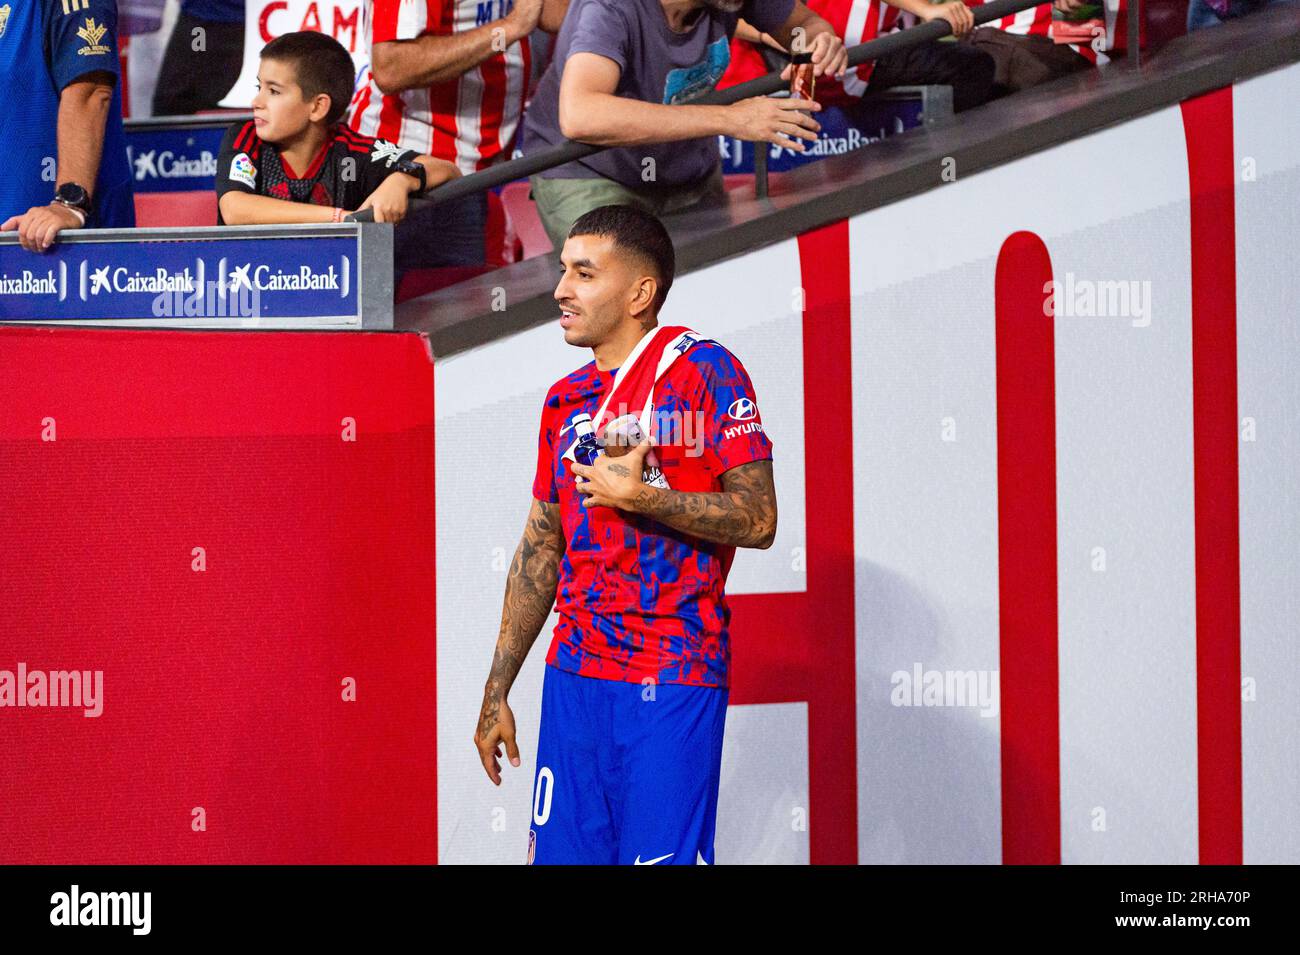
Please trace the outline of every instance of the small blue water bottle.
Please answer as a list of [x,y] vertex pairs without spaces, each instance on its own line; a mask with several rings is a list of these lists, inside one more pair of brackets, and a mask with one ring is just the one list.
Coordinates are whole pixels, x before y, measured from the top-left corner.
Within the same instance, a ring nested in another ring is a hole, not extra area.
[[580,414],[573,419],[572,427],[578,438],[577,444],[574,450],[575,459],[580,463],[586,466],[591,466],[597,456],[602,450],[596,438],[590,416],[586,414]]

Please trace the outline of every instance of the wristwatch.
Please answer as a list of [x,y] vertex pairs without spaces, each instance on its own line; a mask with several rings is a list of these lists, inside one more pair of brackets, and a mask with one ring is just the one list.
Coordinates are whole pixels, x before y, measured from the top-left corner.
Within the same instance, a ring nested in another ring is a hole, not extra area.
[[415,177],[419,183],[418,192],[424,192],[426,188],[426,172],[423,165],[413,160],[406,160],[395,163],[394,167],[395,171],[401,172]]
[[89,216],[92,210],[92,204],[90,194],[80,184],[68,182],[60,186],[56,192],[53,202],[68,206],[82,212],[84,216]]

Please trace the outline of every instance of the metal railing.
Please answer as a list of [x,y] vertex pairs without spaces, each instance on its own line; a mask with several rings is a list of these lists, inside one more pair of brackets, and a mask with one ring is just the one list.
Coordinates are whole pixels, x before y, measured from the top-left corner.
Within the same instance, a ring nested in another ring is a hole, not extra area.
[[[502,163],[477,173],[457,179],[411,198],[411,211],[442,204],[506,184],[608,149],[628,147],[594,145],[576,141],[568,142]],[[934,20],[848,48],[848,67],[852,68],[871,60],[950,35],[951,25],[943,20]],[[750,97],[767,95],[788,89],[788,82],[781,79],[779,73],[770,74],[721,90],[716,90],[682,105],[728,105]],[[1045,0],[995,0],[972,9],[976,26],[1041,5]],[[1141,0],[1128,0],[1129,20],[1129,55],[1137,61],[1137,31]],[[373,210],[365,209],[349,217],[356,221],[373,221]]]

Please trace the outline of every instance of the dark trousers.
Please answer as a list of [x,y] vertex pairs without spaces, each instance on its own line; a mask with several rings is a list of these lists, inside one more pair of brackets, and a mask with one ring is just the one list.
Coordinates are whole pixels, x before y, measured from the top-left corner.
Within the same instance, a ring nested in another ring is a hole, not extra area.
[[[201,20],[181,12],[165,51],[153,99],[152,111],[155,116],[186,115],[216,108],[238,79],[242,67],[245,24],[241,22],[220,22]],[[203,31],[203,49],[195,50],[195,28]]]
[[897,51],[877,59],[868,84],[868,92],[880,92],[897,86],[916,85],[947,85],[953,87],[953,111],[957,112],[985,103],[992,95],[996,64],[990,55],[965,43],[932,41]]
[[485,261],[487,217],[487,196],[480,192],[417,211],[411,210],[405,218],[394,227],[394,266],[398,276],[408,270],[452,266],[481,266]]

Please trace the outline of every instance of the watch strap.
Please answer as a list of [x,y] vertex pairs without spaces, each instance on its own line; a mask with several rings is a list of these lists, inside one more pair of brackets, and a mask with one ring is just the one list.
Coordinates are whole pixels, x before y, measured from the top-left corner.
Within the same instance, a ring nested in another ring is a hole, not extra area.
[[418,192],[423,192],[427,187],[427,178],[424,166],[415,160],[405,160],[398,164],[399,171],[415,177],[419,183]]

